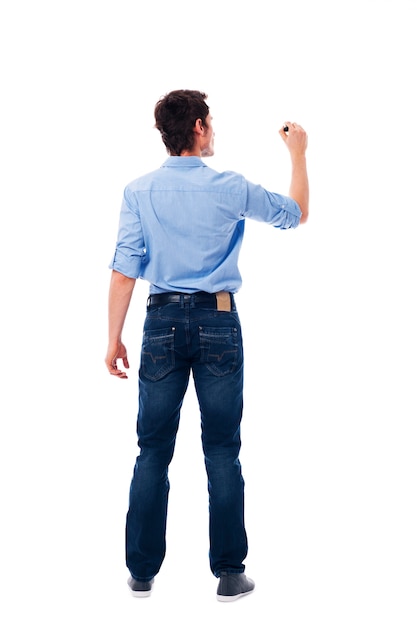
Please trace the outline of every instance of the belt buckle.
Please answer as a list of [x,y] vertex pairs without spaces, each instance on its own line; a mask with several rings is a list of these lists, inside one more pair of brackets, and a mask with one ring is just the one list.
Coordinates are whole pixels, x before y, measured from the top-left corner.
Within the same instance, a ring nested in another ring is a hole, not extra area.
[[216,292],[217,310],[230,312],[231,310],[231,297],[229,292],[223,291],[219,291],[221,292]]

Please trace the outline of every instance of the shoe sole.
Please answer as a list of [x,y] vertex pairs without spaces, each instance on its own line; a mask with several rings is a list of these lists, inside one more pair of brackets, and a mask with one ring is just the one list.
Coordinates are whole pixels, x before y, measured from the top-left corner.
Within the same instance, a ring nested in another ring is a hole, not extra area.
[[230,602],[235,601],[241,598],[250,594],[255,590],[253,588],[252,590],[238,594],[230,596],[222,595],[217,594],[217,600],[221,602]]
[[153,590],[143,591],[138,591],[130,590],[131,593],[133,597],[140,597],[138,598],[148,597],[151,595],[152,591]]

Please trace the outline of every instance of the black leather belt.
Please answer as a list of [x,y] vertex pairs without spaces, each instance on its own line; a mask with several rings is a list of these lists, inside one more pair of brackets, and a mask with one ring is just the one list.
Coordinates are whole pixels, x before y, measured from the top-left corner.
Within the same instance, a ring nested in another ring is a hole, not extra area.
[[188,303],[199,306],[205,305],[209,308],[225,311],[231,311],[232,307],[233,297],[231,293],[227,292],[219,292],[211,294],[203,291],[199,291],[194,293],[189,294],[178,292],[170,292],[150,295],[148,299],[148,306],[156,305],[157,306],[163,306],[167,304],[176,303],[180,304],[184,303]]

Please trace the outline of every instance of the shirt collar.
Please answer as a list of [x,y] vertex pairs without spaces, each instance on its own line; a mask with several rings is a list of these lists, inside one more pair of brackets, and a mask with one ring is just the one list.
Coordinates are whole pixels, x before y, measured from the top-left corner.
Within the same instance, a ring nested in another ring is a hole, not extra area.
[[171,156],[163,163],[162,167],[207,167],[200,157],[194,156]]

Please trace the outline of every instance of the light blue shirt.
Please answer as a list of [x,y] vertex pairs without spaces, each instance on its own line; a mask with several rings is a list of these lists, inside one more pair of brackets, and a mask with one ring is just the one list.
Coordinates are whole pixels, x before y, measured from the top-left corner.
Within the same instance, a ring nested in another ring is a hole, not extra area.
[[238,258],[244,233],[245,218],[249,218],[267,223],[277,228],[284,229],[297,227],[302,213],[297,203],[289,197],[267,191],[262,186],[251,183],[238,173],[228,171],[220,173],[210,168],[197,156],[185,157],[174,156],[168,158],[160,168],[131,182],[125,189],[121,210],[118,236],[115,253],[109,267],[131,278],[142,278],[150,282],[150,293],[173,291],[191,293],[199,290],[214,293],[218,291],[237,292],[242,282],[238,266]]

